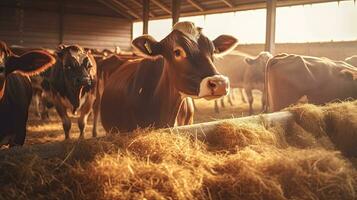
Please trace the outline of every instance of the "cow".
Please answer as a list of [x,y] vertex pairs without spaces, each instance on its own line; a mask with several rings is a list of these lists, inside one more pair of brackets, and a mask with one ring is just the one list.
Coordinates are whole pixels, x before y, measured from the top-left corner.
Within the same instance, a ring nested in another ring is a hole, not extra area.
[[346,62],[351,65],[355,67],[357,67],[357,55],[355,55],[350,57],[349,57],[345,59],[345,63]]
[[[183,104],[187,104],[187,97],[196,98],[215,99],[227,95],[229,88],[229,78],[218,73],[213,62],[214,54],[224,54],[235,48],[238,42],[236,38],[226,35],[222,35],[211,41],[202,33],[200,28],[196,27],[192,22],[179,22],[174,25],[172,30],[168,36],[158,42],[151,35],[144,35],[137,38],[132,41],[132,45],[141,55],[147,57],[143,59],[128,61],[111,75],[105,86],[101,102],[101,107],[100,111],[103,127],[108,132],[124,132],[131,131],[139,127],[147,127],[160,128],[179,124],[177,120],[178,113],[181,117],[183,110]],[[181,120],[187,123],[191,120]]]
[[24,144],[26,135],[26,127],[28,116],[28,111],[32,96],[32,88],[29,76],[35,75],[47,69],[55,63],[55,58],[46,52],[44,51],[31,51],[19,56],[15,55],[7,46],[4,42],[0,41],[0,109],[0,146],[9,143],[10,147]]
[[[92,110],[95,99],[96,81],[96,63],[92,55],[85,51],[79,45],[72,45],[68,46],[60,45],[56,57],[56,63],[45,75],[44,82],[48,85],[48,89],[46,91],[46,96],[50,96],[52,100],[57,112],[61,118],[65,136],[65,140],[70,138],[71,121],[68,115],[68,110],[71,110],[74,115],[80,110],[80,115],[78,119],[78,124],[80,132],[80,138],[83,138],[87,122],[87,119]],[[93,132],[93,137],[96,137],[96,132]]]
[[93,134],[96,135],[97,133],[97,127],[99,115],[99,111],[101,102],[101,97],[103,93],[105,84],[111,75],[117,70],[126,62],[129,60],[134,60],[140,58],[140,57],[134,55],[130,56],[126,56],[112,55],[107,58],[103,59],[96,59],[97,63],[97,73],[96,96],[93,109],[93,114],[94,118],[93,123]]
[[[259,90],[264,94],[264,78],[265,68],[268,61],[272,56],[269,52],[263,52],[259,53],[256,57],[240,52],[235,51],[221,59],[216,61],[217,68],[221,73],[229,77],[232,88],[237,88],[244,89],[248,100],[249,106],[249,115],[253,114],[253,100],[252,90],[255,89]],[[262,97],[262,107],[264,108],[265,101]],[[218,106],[216,101],[215,106],[216,113],[218,110]],[[242,92],[241,93],[242,99],[244,99]]]
[[303,99],[307,100],[309,103],[318,104],[324,104],[336,100],[357,99],[357,69],[350,65],[342,61],[335,61],[325,58],[319,58],[315,57],[290,54],[279,54],[268,61],[266,72],[266,84],[267,90],[266,94],[267,104],[267,111],[278,111],[288,106],[296,103]]

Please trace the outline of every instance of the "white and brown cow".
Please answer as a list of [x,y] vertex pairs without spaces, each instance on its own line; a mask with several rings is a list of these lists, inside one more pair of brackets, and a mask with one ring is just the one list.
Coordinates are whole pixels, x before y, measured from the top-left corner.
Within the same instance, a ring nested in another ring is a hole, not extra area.
[[[271,57],[274,57],[268,52],[263,52],[259,53],[256,57],[237,51],[233,51],[228,55],[216,61],[217,69],[223,74],[229,77],[231,86],[233,88],[237,88],[244,89],[245,93],[246,93],[249,105],[249,114],[253,114],[253,103],[254,99],[252,93],[253,88],[262,92],[264,97],[264,81],[266,64]],[[264,109],[265,102],[265,98],[262,98],[262,106]],[[215,111],[218,112],[218,105],[215,101]],[[242,93],[242,98],[244,98],[243,95]]]
[[[80,137],[84,137],[84,133],[87,122],[87,118],[92,111],[93,104],[95,100],[96,68],[96,62],[92,56],[77,45],[65,46],[61,45],[58,49],[56,63],[45,75],[46,76],[44,82],[48,84],[47,96],[51,96],[52,100],[57,112],[61,118],[66,139],[70,138],[71,121],[68,115],[68,110],[75,114],[79,111],[80,115],[78,120],[78,124],[80,132]],[[95,133],[92,137],[96,137]]]
[[4,144],[9,144],[10,146],[23,145],[26,137],[26,125],[28,117],[28,110],[32,96],[32,91],[31,82],[29,76],[38,74],[54,64],[55,63],[55,59],[45,51],[31,51],[19,56],[12,53],[5,43],[0,41],[0,117],[0,146]]
[[325,58],[320,58],[307,56],[303,56],[291,54],[281,54],[270,59],[267,65],[266,78],[267,96],[269,111],[278,111],[292,104],[297,103],[303,96],[309,103],[318,104],[322,104],[337,100],[356,99],[357,97],[357,69],[354,67],[342,61],[335,61]]
[[214,55],[224,53],[234,48],[237,44],[237,39],[231,36],[222,35],[212,41],[202,34],[200,29],[190,22],[179,22],[173,28],[172,32],[162,40],[158,42],[149,35],[144,35],[133,40],[132,45],[146,58],[127,62],[112,74],[105,86],[102,98],[101,107],[101,114],[102,124],[107,132],[113,131],[117,131],[121,132],[130,131],[138,127],[153,127],[158,128],[193,122],[190,120],[183,120],[177,121],[178,116],[186,116],[193,117],[188,113],[179,113],[186,112],[184,106],[192,106],[192,102],[187,97],[197,98],[214,99],[224,96],[229,92],[229,81],[227,77],[222,75],[217,71],[213,62]]

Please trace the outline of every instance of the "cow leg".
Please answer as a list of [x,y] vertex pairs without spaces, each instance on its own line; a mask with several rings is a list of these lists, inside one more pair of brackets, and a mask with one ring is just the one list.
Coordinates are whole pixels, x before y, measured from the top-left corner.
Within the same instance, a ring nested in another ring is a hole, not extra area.
[[254,100],[253,97],[252,93],[252,89],[245,89],[246,94],[248,99],[249,107],[249,115],[252,115],[253,114],[253,110],[252,105]]
[[219,112],[218,100],[215,100],[214,103],[214,107],[215,113],[219,113],[220,111]]
[[192,99],[188,97],[189,98],[184,99],[181,105],[180,106],[176,119],[176,125],[180,126],[183,125],[188,125],[193,124],[193,118],[194,112],[193,101]]
[[223,96],[220,100],[221,104],[221,107],[224,108],[225,108],[224,98]]
[[228,102],[232,107],[234,105],[232,100],[233,100],[234,93],[233,95],[232,91],[234,90],[231,90],[231,94],[228,95]]
[[261,112],[263,112],[263,113],[267,112],[266,103],[266,94],[265,89],[262,94],[261,100],[262,106],[262,108]]
[[234,102],[235,100],[235,89],[234,88],[231,88],[230,92],[231,90],[230,96],[231,94],[231,98]]
[[53,104],[49,94],[45,91],[44,91],[41,96],[41,101],[39,102],[41,102],[40,106],[41,110],[40,113],[41,111],[41,118],[42,120],[49,119],[49,108],[53,107]]
[[242,102],[245,103],[247,103],[245,97],[244,96],[243,89],[241,88],[239,88],[239,90]]
[[94,95],[90,94],[89,94],[86,100],[86,101],[82,107],[80,111],[80,116],[78,120],[78,124],[80,132],[80,138],[84,138],[84,134],[87,123],[88,116],[89,116],[92,110],[94,101]]
[[97,135],[97,126],[99,115],[100,104],[100,100],[101,100],[99,96],[97,96],[94,103],[93,108],[93,124],[92,137],[96,137]]
[[35,94],[33,97],[33,101],[35,106],[36,114],[36,116],[39,117],[41,116],[40,101],[40,94],[36,93]]
[[195,103],[195,101],[196,100],[192,99],[192,103],[194,111],[198,111],[198,109]]
[[186,116],[185,125],[189,125],[193,124],[194,110],[194,105],[193,101],[194,102],[192,98],[187,98],[187,111]]
[[[26,135],[26,127],[27,117],[25,121],[24,119],[24,122],[20,123],[15,126],[14,131],[15,136],[11,142],[10,140],[9,146],[11,147],[18,146],[22,146],[24,144]],[[22,125],[19,125],[20,124]]]
[[71,122],[70,118],[68,116],[67,111],[64,105],[63,106],[60,102],[56,102],[55,105],[56,110],[60,117],[61,118],[66,140],[71,138],[70,137]]

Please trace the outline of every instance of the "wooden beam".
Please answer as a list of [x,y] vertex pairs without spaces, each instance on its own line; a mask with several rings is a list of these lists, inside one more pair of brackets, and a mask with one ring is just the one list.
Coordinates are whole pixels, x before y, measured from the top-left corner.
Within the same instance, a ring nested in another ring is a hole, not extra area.
[[114,3],[123,8],[127,13],[131,15],[137,19],[141,19],[141,18],[138,14],[134,13],[136,12],[134,11],[126,5],[118,0],[112,0],[113,2]]
[[66,1],[59,1],[59,29],[59,44],[63,44],[64,38],[64,9]]
[[152,2],[163,10],[169,14],[172,14],[171,10],[166,6],[158,0],[152,0]]
[[142,2],[143,8],[143,34],[148,34],[148,30],[149,18],[150,2],[150,0],[142,0],[143,4]]
[[197,2],[195,1],[197,0],[187,0],[187,2],[188,2],[193,6],[199,10],[202,11],[204,11],[203,7]]
[[275,34],[276,16],[276,5],[277,1],[275,0],[267,0],[267,7],[266,26],[266,30],[265,51],[267,51],[274,55],[275,52]]
[[120,9],[112,5],[106,1],[104,0],[96,0],[101,3],[107,7],[111,9],[120,15],[130,20],[133,20],[131,16],[124,12]]
[[[262,9],[266,8],[266,4],[265,2],[261,2],[259,3],[248,3],[237,5],[233,7],[228,7],[216,9],[205,9],[204,11],[200,11],[184,12],[179,15],[182,17],[195,16],[213,14],[231,12],[241,11],[257,9]],[[277,3],[277,7],[282,7],[299,5],[308,4],[313,4],[331,2],[336,2],[336,0],[295,0],[293,1],[278,1]],[[172,17],[172,16],[168,14],[166,15],[157,16],[152,18],[151,19],[151,20],[162,19],[167,19]],[[136,20],[139,21],[141,20]]]
[[228,7],[232,8],[235,6],[228,0],[221,0],[221,2],[222,2],[228,6]]
[[180,13],[181,0],[172,0],[172,26],[173,26],[179,21]]
[[[143,4],[138,2],[137,0],[128,0],[134,4],[136,5],[134,6],[136,6],[143,9]],[[155,17],[155,14],[151,12],[149,12],[150,17]]]

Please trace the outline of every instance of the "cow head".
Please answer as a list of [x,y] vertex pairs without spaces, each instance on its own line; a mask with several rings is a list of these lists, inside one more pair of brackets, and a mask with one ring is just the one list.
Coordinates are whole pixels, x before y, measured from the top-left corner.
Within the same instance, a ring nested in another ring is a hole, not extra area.
[[4,42],[0,41],[0,101],[3,95],[5,87],[4,87],[6,80],[6,76],[14,72],[27,76],[38,74],[42,72],[55,63],[55,58],[46,52],[37,50],[38,51],[30,51],[20,56],[14,55]]
[[229,78],[218,73],[214,64],[213,63],[214,55],[223,54],[235,48],[238,42],[236,38],[226,35],[222,35],[212,41],[201,33],[201,28],[196,27],[192,22],[178,22],[173,28],[172,32],[165,38],[159,42],[152,37],[148,35],[141,36],[133,40],[132,44],[139,52],[141,54],[147,57],[163,56],[165,63],[165,69],[169,75],[169,79],[173,81],[175,87],[183,97],[188,96],[195,98],[200,98],[211,99],[218,98],[227,94],[229,90]]
[[75,109],[79,107],[80,99],[81,95],[93,88],[95,83],[96,65],[94,58],[87,52],[80,47],[76,45],[67,46],[61,45],[57,53],[58,59],[59,67],[61,67],[63,72],[65,89],[67,93],[67,97]]
[[254,82],[258,82],[263,83],[264,81],[265,71],[266,65],[269,59],[273,57],[269,52],[264,52],[266,51],[262,52],[254,58],[247,57],[243,60],[252,68],[250,68],[252,73],[250,73],[250,74],[255,77],[250,77],[250,80]]

